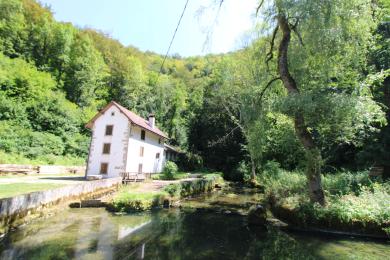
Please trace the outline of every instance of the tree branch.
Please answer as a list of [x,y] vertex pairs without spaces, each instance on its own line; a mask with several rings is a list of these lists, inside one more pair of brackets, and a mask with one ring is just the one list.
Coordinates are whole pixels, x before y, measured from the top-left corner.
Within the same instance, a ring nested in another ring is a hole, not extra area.
[[[226,111],[230,117],[230,118],[233,122],[237,126],[244,132],[244,128],[240,122],[239,118],[238,120],[237,118],[234,114],[224,102],[222,102],[222,104],[224,107]],[[241,118],[241,114],[240,112],[240,116]]]
[[296,18],[296,20],[294,24],[290,24],[290,26],[292,30],[297,36],[301,45],[304,46],[304,44],[301,36],[297,28],[299,22],[299,18]]
[[304,46],[304,44],[301,36],[299,32],[296,28],[293,27],[293,31],[298,37],[299,41],[302,46]]
[[266,55],[266,61],[267,69],[269,72],[269,61],[271,61],[273,57],[273,52],[275,40],[279,27],[280,26],[276,26],[273,32],[272,37],[270,44],[270,49],[268,53]]
[[265,92],[272,84],[274,82],[278,80],[282,80],[281,79],[280,77],[277,77],[273,79],[267,83],[267,84],[262,91],[261,91],[259,100],[261,101],[263,96]]
[[256,15],[257,17],[258,13],[264,2],[264,0],[262,0],[256,9]]
[[210,148],[213,147],[218,144],[222,143],[231,135],[238,129],[240,129],[239,126],[234,127],[229,133],[228,133],[222,137],[218,139],[215,141],[213,141],[209,142],[208,146],[206,146]]

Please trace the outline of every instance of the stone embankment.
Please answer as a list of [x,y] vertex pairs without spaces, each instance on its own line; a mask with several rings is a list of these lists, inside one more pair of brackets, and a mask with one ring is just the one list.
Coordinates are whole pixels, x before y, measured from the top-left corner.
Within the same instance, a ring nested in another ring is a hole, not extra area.
[[101,195],[117,189],[123,179],[119,178],[111,178],[109,179],[105,179],[93,181],[87,181],[80,183],[59,188],[44,191],[34,192],[9,198],[0,199],[0,234],[8,231],[9,229],[24,223],[31,217],[44,215],[44,210],[50,206],[57,205],[74,200],[79,200],[83,198],[93,197]]

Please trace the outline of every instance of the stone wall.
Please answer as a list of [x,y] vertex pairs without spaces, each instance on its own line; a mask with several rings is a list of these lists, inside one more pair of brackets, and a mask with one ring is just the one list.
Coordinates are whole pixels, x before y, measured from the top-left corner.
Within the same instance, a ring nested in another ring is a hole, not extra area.
[[45,165],[41,165],[40,167],[39,165],[38,172],[40,174],[59,174],[66,173],[83,174],[85,173],[86,167],[84,166],[63,166]]
[[38,172],[38,166],[28,165],[9,164],[0,164],[0,173],[13,173],[32,174],[37,174]]
[[63,174],[68,173],[81,174],[85,173],[86,167],[84,166],[69,166],[47,165],[41,165],[37,166],[29,165],[5,164],[0,164],[0,173],[10,173],[33,174]]
[[21,223],[24,217],[32,213],[38,212],[51,205],[55,205],[67,201],[74,199],[78,199],[115,188],[121,183],[122,179],[120,178],[111,178],[109,179],[105,179],[93,181],[86,181],[83,183],[72,185],[45,191],[40,191],[8,198],[0,199],[0,234],[7,232],[10,227],[16,226]]

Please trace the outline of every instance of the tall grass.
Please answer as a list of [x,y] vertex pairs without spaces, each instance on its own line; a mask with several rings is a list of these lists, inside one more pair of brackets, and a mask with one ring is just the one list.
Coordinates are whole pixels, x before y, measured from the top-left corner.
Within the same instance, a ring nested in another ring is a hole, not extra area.
[[281,207],[297,215],[299,222],[306,224],[320,223],[330,227],[345,224],[350,226],[357,225],[378,228],[388,232],[390,231],[390,182],[386,182],[379,179],[373,180],[370,178],[367,171],[355,172],[341,172],[323,175],[323,186],[325,193],[327,202],[327,206],[323,207],[319,205],[310,203],[307,191],[306,178],[304,173],[299,171],[289,172],[281,169],[277,163],[271,162],[264,167],[264,171],[259,177],[259,181],[265,188],[266,196],[275,207]]

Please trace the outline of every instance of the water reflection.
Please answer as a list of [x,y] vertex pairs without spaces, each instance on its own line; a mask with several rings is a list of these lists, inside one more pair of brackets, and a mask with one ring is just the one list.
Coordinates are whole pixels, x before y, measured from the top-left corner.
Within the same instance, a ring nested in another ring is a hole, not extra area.
[[390,247],[388,243],[329,237],[308,236],[307,234],[288,234],[274,229],[262,230],[255,230],[248,228],[243,217],[236,215],[228,215],[207,212],[203,210],[163,210],[158,212],[116,216],[109,213],[102,209],[70,209],[58,215],[29,224],[5,237],[0,243],[0,259],[387,259],[390,254]]

